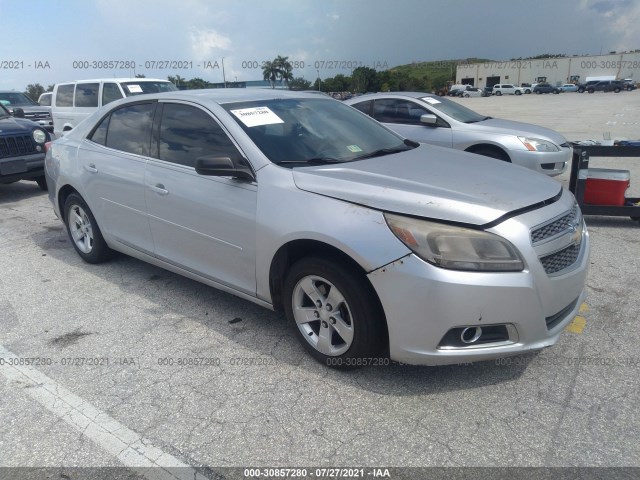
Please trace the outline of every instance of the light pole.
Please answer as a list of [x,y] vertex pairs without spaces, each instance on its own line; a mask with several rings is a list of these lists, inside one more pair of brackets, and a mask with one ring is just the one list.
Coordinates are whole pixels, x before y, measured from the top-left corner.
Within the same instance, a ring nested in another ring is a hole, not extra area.
[[320,84],[321,82],[319,74],[319,69],[317,69],[318,86],[318,91],[320,91]]
[[224,66],[224,57],[222,57],[222,62],[223,76],[224,88],[227,88],[226,81],[225,71]]

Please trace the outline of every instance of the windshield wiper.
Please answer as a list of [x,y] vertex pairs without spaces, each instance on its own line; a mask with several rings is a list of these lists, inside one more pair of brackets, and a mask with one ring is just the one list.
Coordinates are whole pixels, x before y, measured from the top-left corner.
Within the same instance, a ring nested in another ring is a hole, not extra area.
[[477,120],[469,120],[465,122],[464,123],[468,124],[481,122],[482,121],[488,120],[494,118],[490,116],[487,116]]
[[358,160],[376,157],[397,153],[409,150],[416,147],[412,147],[408,145],[403,145],[405,146],[401,146],[390,148],[382,148],[369,153],[358,156],[353,160]]
[[321,165],[341,163],[345,161],[329,157],[315,157],[310,159],[298,160],[284,160],[276,163],[279,164],[285,164],[300,163],[316,165]]

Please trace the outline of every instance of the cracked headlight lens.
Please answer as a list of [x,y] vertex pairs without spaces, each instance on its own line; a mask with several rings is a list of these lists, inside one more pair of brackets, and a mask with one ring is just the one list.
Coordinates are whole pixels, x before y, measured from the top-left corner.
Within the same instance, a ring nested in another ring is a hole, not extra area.
[[524,263],[514,246],[505,239],[497,235],[482,231],[436,223],[393,214],[384,213],[386,221],[393,234],[418,256],[424,260],[439,267],[456,270],[490,272],[506,272],[523,271]]

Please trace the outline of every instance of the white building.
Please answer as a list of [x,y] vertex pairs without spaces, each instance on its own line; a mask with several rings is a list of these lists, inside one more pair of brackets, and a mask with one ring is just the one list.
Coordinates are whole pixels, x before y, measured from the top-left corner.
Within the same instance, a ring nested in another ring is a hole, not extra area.
[[536,83],[545,81],[555,85],[560,85],[564,83],[580,83],[585,82],[587,77],[598,76],[614,76],[619,79],[630,78],[640,83],[640,51],[635,52],[590,56],[580,56],[498,62],[476,63],[462,63],[457,66],[456,84],[471,84],[478,87],[491,86],[501,83],[509,83],[519,85],[523,83]]

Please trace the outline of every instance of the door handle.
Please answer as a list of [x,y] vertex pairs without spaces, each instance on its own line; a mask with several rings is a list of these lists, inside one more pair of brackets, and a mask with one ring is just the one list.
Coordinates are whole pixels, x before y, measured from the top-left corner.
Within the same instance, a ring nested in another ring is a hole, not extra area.
[[94,166],[96,165],[92,163],[87,165],[85,163],[84,168],[84,169],[91,173],[98,173],[98,169]]
[[149,188],[156,193],[163,196],[169,194],[169,191],[165,189],[164,185],[162,184],[158,184],[154,185],[149,185]]

